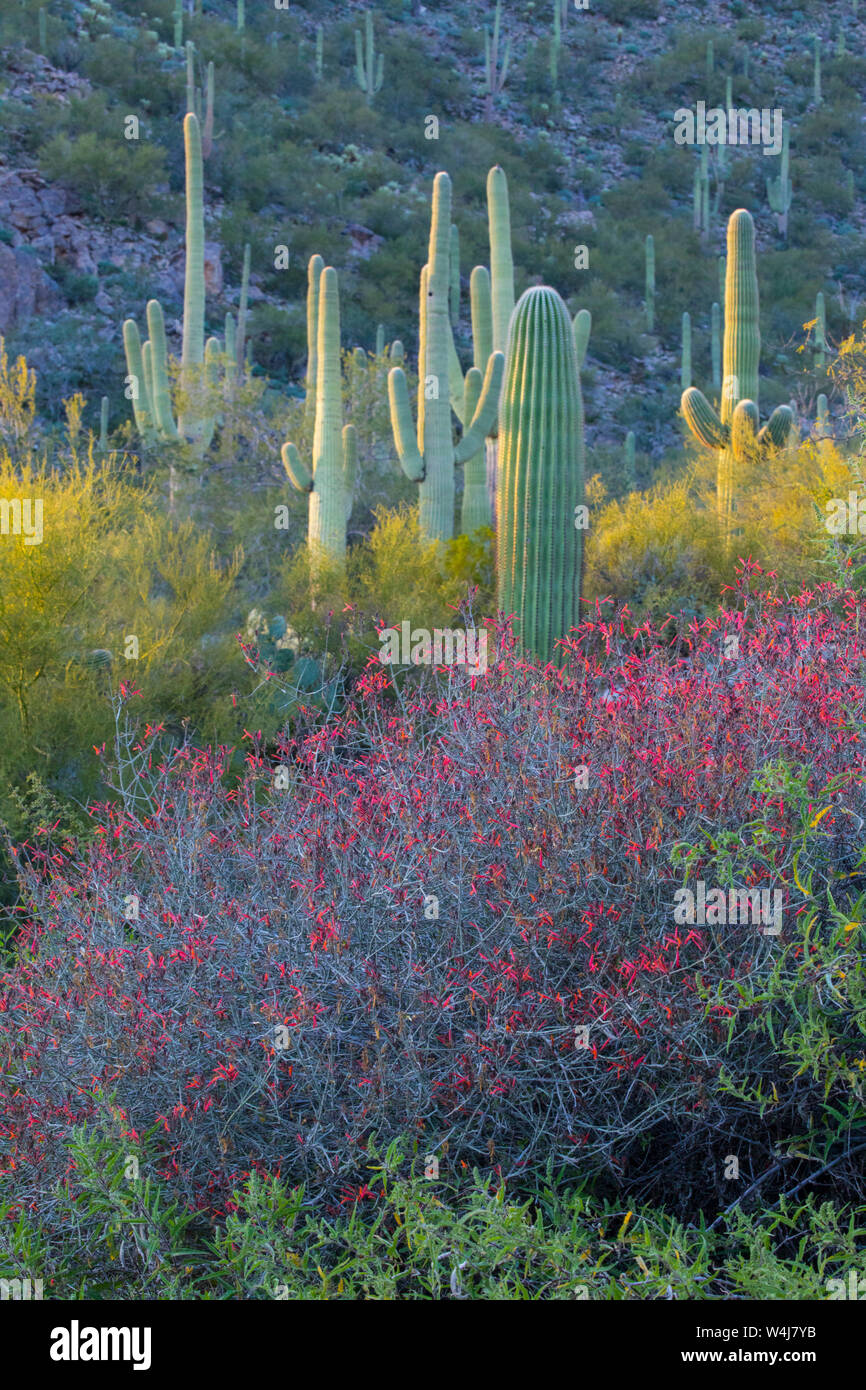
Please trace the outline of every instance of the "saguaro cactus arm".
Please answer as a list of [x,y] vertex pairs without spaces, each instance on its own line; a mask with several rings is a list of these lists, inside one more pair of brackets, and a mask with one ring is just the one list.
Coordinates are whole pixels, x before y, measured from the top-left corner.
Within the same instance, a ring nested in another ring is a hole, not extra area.
[[592,316],[590,311],[586,309],[580,309],[575,316],[572,325],[573,335],[579,370],[582,370],[586,359],[591,329]]
[[692,386],[681,395],[681,410],[693,435],[708,448],[725,448],[729,440],[729,431],[727,426],[723,424],[713,407],[700,390]]
[[496,418],[504,374],[505,359],[503,353],[492,353],[489,358],[480,396],[472,418],[455,450],[455,463],[463,463],[482,447],[485,436],[489,433]]
[[313,482],[313,477],[311,472],[303,462],[294,443],[287,442],[282,445],[281,457],[286,472],[292,484],[298,492],[307,493],[312,490]]
[[415,482],[423,481],[425,473],[424,461],[416,440],[414,424],[406,377],[402,368],[394,367],[388,373],[388,389],[392,426],[396,450],[403,470],[409,480]]

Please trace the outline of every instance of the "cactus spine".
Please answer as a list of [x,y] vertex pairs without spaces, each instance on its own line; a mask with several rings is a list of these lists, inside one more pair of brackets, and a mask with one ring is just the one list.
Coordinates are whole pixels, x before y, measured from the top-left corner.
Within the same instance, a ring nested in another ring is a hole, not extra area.
[[718,415],[702,393],[692,386],[683,393],[681,407],[690,431],[703,445],[718,450],[717,501],[721,531],[726,544],[731,542],[733,523],[734,491],[734,467],[758,453],[784,446],[794,418],[789,406],[778,406],[763,429],[758,430],[758,370],[760,351],[759,309],[754,224],[749,213],[741,208],[730,216],[727,233],[727,268],[721,409]]
[[337,273],[333,267],[324,267],[320,273],[318,287],[318,334],[314,437],[311,470],[301,461],[296,445],[288,441],[282,448],[283,463],[290,480],[297,490],[309,494],[307,539],[314,565],[321,556],[341,563],[346,553],[346,527],[351,508],[355,452],[354,427],[349,425],[342,429],[342,394],[339,295]]
[[515,309],[500,414],[500,459],[498,497],[498,608],[516,616],[515,630],[524,650],[544,663],[555,659],[555,644],[578,622],[582,556],[582,534],[578,512],[583,504],[584,447],[582,398],[572,327],[566,307],[556,292],[548,287],[532,287],[523,294]]
[[681,390],[686,391],[692,383],[691,321],[689,312],[684,312],[682,316],[681,378]]
[[786,120],[783,124],[783,135],[779,178],[767,179],[767,195],[770,208],[775,215],[779,233],[783,236],[787,236],[788,215],[792,201],[792,184],[789,175],[789,124]]
[[501,0],[496,0],[493,30],[492,37],[486,26],[484,30],[485,44],[485,120],[489,122],[492,118],[494,97],[501,93],[506,83],[511,53],[511,39],[507,39],[501,66],[499,64],[499,45],[501,18]]
[[371,104],[374,97],[380,90],[383,84],[384,62],[384,55],[380,52],[377,59],[375,51],[375,40],[372,14],[369,10],[365,12],[365,43],[359,30],[355,30],[356,66],[356,79],[361,89],[365,94],[367,103]]
[[397,453],[406,476],[419,483],[421,533],[427,538],[444,541],[453,537],[455,489],[454,466],[473,457],[491,427],[495,416],[504,367],[503,355],[495,352],[490,356],[477,407],[465,425],[461,442],[455,447],[452,438],[449,361],[450,321],[449,315],[451,196],[451,180],[445,172],[437,173],[434,182],[428,263],[421,275],[421,328],[419,352],[419,396],[417,442],[413,437],[412,415],[405,374],[399,365],[390,369],[388,383],[392,426]]
[[655,256],[653,235],[649,234],[646,238],[645,245],[645,306],[647,329],[651,334],[654,330],[655,310]]

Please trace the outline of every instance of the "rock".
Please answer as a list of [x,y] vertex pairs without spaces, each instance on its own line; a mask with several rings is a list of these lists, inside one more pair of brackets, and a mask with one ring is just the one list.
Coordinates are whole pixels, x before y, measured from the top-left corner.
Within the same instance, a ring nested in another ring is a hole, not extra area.
[[110,298],[104,289],[100,289],[95,296],[93,302],[94,306],[100,313],[110,316],[114,316],[114,307]]
[[168,237],[169,233],[169,227],[163,220],[156,218],[149,221],[145,224],[145,230],[152,236],[158,239],[164,239]]
[[0,242],[0,333],[5,334],[22,325],[35,314],[44,315],[57,312],[64,307],[64,299],[58,288],[47,275],[33,255],[22,248],[12,248]]

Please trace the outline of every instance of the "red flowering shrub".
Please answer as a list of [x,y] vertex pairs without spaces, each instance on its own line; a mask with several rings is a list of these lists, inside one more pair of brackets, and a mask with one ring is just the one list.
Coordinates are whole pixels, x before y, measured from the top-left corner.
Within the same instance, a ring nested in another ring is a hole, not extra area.
[[[17,963],[0,980],[0,1165],[21,1203],[42,1201],[66,1168],[65,1137],[110,1094],[131,1136],[161,1124],[159,1172],[199,1206],[217,1206],[240,1175],[257,1167],[337,1193],[362,1179],[365,1142],[407,1133],[442,1161],[498,1165],[508,1177],[545,1168],[598,1172],[647,1194],[666,1182],[670,1201],[736,1196],[721,1174],[728,1154],[757,1177],[785,1144],[819,1125],[826,1092],[856,1149],[864,1039],[860,930],[845,914],[863,885],[864,612],[860,597],[827,586],[791,599],[751,594],[746,576],[735,608],[675,639],[596,614],[572,639],[564,673],[523,665],[504,639],[487,675],[441,670],[395,687],[392,670],[372,661],[344,714],[267,757],[252,739],[243,785],[225,789],[226,752],[179,751],[160,766],[152,731],[120,761],[117,805],[93,809],[101,828],[94,847],[30,845],[24,875],[29,903]],[[700,880],[711,889],[765,889],[781,894],[781,934],[767,934],[759,921],[682,922],[676,890]],[[814,1069],[800,1068],[806,1015],[823,1037]]]

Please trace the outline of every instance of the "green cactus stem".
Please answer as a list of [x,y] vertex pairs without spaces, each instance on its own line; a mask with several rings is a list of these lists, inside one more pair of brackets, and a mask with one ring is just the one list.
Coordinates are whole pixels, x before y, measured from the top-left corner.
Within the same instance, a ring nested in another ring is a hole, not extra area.
[[813,36],[814,46],[813,93],[813,101],[815,105],[820,105],[822,101],[821,45],[820,36],[816,34]]
[[583,546],[580,510],[584,501],[584,439],[582,398],[572,325],[566,307],[556,291],[544,286],[527,289],[515,308],[505,381],[500,408],[497,559],[499,609],[515,618],[515,632],[525,652],[546,663],[556,658],[556,643],[580,620],[579,606]]
[[99,451],[103,454],[108,453],[108,447],[109,397],[107,396],[102,396],[100,410]]
[[707,79],[711,79],[714,73],[715,67],[714,48],[713,39],[707,41],[706,50],[706,75]]
[[236,343],[232,356],[236,367],[236,374],[238,381],[242,378],[244,369],[246,349],[246,335],[248,315],[249,281],[250,276],[251,250],[250,244],[246,243],[244,249],[241,284],[238,312]]
[[183,0],[175,0],[174,13],[174,48],[180,50],[183,46]]
[[138,326],[131,318],[123,323],[123,340],[127,367],[126,394],[132,405],[136,429],[145,448],[151,448],[156,440],[156,426],[150,384],[145,372],[142,347]]
[[655,261],[654,240],[652,235],[648,234],[645,241],[645,308],[647,329],[651,334],[654,330],[655,314]]
[[47,53],[47,27],[46,14],[44,8],[40,8],[37,15],[38,35],[38,40],[39,52],[44,55]]
[[792,185],[789,173],[789,145],[790,131],[789,122],[785,121],[783,125],[783,135],[779,177],[766,180],[768,203],[776,218],[777,228],[782,237],[787,237],[788,216],[792,201]]
[[321,556],[342,563],[346,552],[346,527],[354,475],[354,430],[348,438],[342,426],[342,393],[339,296],[337,272],[333,267],[323,267],[317,285],[318,318],[314,440],[311,470],[304,464],[295,445],[288,441],[282,448],[283,463],[290,480],[296,489],[309,495],[307,540],[314,567]]
[[758,430],[758,373],[760,350],[759,307],[754,224],[748,211],[739,208],[729,219],[727,234],[727,268],[721,409],[718,415],[700,391],[692,386],[682,394],[681,409],[692,434],[706,447],[718,450],[717,499],[720,527],[724,543],[729,546],[733,533],[735,465],[785,445],[793,422],[793,414],[789,406],[778,406],[763,429]]
[[244,33],[245,29],[245,0],[237,0],[237,11],[236,28],[239,33]]
[[692,385],[692,353],[691,330],[691,320],[688,312],[683,312],[682,319],[681,362],[681,390],[684,391]]
[[319,81],[323,78],[323,47],[324,43],[323,34],[323,26],[319,24],[316,30],[315,63],[315,72],[316,80]]
[[499,49],[501,18],[501,0],[496,1],[492,36],[485,25],[484,33],[485,43],[485,78],[484,82],[485,104],[485,121],[490,122],[493,116],[493,99],[503,91],[506,82],[511,54],[511,39],[507,39],[501,65],[499,59]]
[[309,419],[314,415],[316,408],[317,366],[318,352],[319,284],[324,264],[322,257],[316,254],[311,257],[308,266],[307,315],[307,363],[305,383],[306,390],[305,401],[305,414]]
[[451,322],[454,327],[458,324],[460,316],[460,248],[459,231],[456,225],[452,224],[450,231],[450,256],[449,267],[450,271],[449,294],[449,303]]
[[713,391],[720,395],[722,382],[721,313],[719,304],[714,301],[711,311],[711,351]]
[[815,436],[818,441],[821,452],[826,452],[833,448],[833,429],[829,411],[827,396],[822,393],[817,397],[817,416],[815,428]]
[[407,478],[419,482],[420,526],[424,538],[445,542],[453,537],[455,491],[454,466],[474,457],[494,421],[504,368],[504,357],[495,352],[490,356],[478,404],[455,449],[451,420],[451,375],[449,365],[450,317],[449,313],[451,197],[451,180],[445,172],[437,173],[434,183],[428,263],[421,275],[418,418],[416,443],[405,373],[398,365],[390,370],[388,382],[392,427],[397,453]]
[[377,59],[375,52],[375,40],[372,14],[368,9],[365,13],[365,43],[362,39],[360,31],[355,30],[356,65],[355,70],[357,82],[366,97],[367,103],[371,104],[374,97],[380,91],[383,84],[384,66],[384,55],[380,52]]
[[578,370],[582,371],[586,359],[591,331],[592,318],[590,310],[582,309],[575,316],[573,322],[573,334],[578,365]]
[[185,166],[186,174],[186,222],[184,308],[181,367],[181,391],[185,407],[178,420],[178,432],[196,446],[201,443],[202,421],[199,411],[188,402],[200,386],[204,357],[204,320],[205,304],[203,182],[201,138],[198,118],[189,112],[184,121]]

